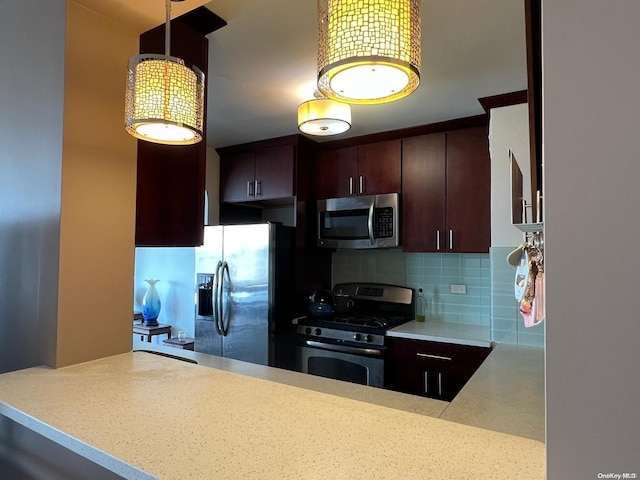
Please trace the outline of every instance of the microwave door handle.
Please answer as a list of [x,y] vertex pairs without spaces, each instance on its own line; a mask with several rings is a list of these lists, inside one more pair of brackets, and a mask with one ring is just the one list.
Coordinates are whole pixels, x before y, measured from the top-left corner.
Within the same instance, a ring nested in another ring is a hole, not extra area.
[[369,208],[368,223],[369,239],[371,243],[371,245],[375,245],[374,226],[374,210],[375,204],[376,203],[372,202]]

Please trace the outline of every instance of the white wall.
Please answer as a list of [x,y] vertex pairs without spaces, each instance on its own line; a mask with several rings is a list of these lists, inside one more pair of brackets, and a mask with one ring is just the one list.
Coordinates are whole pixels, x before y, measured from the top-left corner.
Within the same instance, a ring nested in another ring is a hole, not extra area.
[[549,479],[597,479],[599,473],[634,473],[640,478],[640,370],[639,365],[640,323],[638,303],[639,262],[635,252],[640,233],[640,97],[638,86],[640,75],[640,3],[636,0],[582,0],[578,2],[544,1],[543,8],[544,174],[547,293],[546,303],[549,314],[546,337],[547,457]]
[[0,127],[2,131],[0,153],[0,331],[0,372],[55,362],[55,351],[58,262],[62,156],[63,107],[66,0],[6,0],[0,3],[0,55],[3,65],[0,72]]
[[[509,152],[511,150],[517,160],[523,175],[523,193],[527,203],[531,204],[529,134],[528,107],[526,103],[492,109],[490,113],[490,127],[489,131],[490,141],[491,171],[491,235],[492,247],[514,247],[523,241],[523,233],[511,224],[511,196]],[[531,221],[531,211],[527,213]]]
[[[190,337],[194,337],[195,329],[195,249],[191,247],[137,247],[135,251],[134,296],[133,310],[141,311],[143,298],[148,286],[144,279],[158,279],[157,288],[161,302],[161,311],[158,319],[159,323],[172,325],[172,335],[176,336],[180,330],[186,331]],[[154,336],[151,341],[161,344],[167,336]]]

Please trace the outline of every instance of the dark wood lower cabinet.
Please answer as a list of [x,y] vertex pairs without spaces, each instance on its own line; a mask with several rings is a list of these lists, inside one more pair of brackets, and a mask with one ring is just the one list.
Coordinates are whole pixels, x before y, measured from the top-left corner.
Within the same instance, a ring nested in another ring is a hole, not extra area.
[[458,393],[475,372],[491,351],[491,348],[391,337],[387,337],[388,350],[385,359],[385,388],[411,394],[419,395],[450,402]]

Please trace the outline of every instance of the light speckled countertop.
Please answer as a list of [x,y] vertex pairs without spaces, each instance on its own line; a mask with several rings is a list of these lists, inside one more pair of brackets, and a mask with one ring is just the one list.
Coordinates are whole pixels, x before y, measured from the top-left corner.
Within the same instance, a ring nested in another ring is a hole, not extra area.
[[462,324],[456,323],[427,321],[425,322],[417,322],[414,320],[394,328],[387,331],[387,336],[429,341],[435,341],[447,343],[454,343],[464,345],[487,347],[491,345],[491,337],[490,328],[486,326]]
[[[0,413],[116,472],[125,472],[126,478],[195,479],[328,479],[388,478],[417,479],[544,479],[544,445],[540,442],[307,389],[187,363],[142,352],[133,352],[56,370],[40,367],[0,375]],[[176,404],[181,408],[180,422],[172,417]]]

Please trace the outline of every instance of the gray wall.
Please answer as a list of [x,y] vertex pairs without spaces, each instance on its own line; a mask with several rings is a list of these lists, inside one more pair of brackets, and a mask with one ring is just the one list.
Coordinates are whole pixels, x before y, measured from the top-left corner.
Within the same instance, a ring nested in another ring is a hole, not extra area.
[[0,3],[0,55],[3,65],[0,72],[0,126],[1,131],[0,154],[0,372],[54,362],[56,340],[55,335],[58,283],[58,263],[62,153],[65,31],[66,0],[6,0]]
[[547,310],[550,320],[546,325],[547,403],[547,454],[549,479],[597,479],[599,473],[634,473],[640,477],[640,363],[639,359],[640,327],[638,292],[640,265],[636,255],[636,245],[640,235],[640,96],[637,89],[640,72],[640,2],[636,0],[543,1],[544,150],[545,232],[547,287]]

